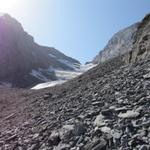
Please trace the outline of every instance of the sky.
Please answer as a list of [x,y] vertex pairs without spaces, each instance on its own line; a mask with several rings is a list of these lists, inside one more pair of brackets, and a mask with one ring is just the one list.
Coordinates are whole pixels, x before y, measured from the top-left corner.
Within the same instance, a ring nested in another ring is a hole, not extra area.
[[82,63],[90,61],[104,48],[108,41],[114,34],[120,30],[141,20],[146,14],[150,12],[150,0],[0,0],[0,12],[7,13],[18,20],[29,34],[33,36],[35,40],[38,44],[47,46],[54,47],[67,55],[77,59]]

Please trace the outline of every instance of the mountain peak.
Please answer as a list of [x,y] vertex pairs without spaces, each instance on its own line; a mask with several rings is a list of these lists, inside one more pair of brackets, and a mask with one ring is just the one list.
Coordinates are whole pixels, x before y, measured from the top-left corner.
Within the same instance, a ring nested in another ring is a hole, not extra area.
[[59,51],[54,48],[47,47],[45,46],[41,46],[34,42],[34,41],[33,37],[26,32],[24,30],[21,24],[15,19],[8,14],[4,14],[0,19],[0,66],[1,70],[0,75],[0,82],[9,82],[13,84],[15,86],[22,86],[20,87],[34,85],[38,83],[53,80],[57,80],[54,70],[56,69],[69,70],[74,70],[75,64],[81,64],[76,60],[65,55]]

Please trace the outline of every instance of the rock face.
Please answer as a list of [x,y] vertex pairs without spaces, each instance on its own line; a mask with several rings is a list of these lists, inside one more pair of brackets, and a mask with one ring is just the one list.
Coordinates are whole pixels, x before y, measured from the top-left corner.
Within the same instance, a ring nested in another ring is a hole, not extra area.
[[134,42],[134,36],[137,30],[139,23],[135,23],[137,24],[134,24],[120,31],[114,35],[103,50],[94,58],[92,62],[97,64],[98,63],[106,61],[115,57],[119,56],[128,52],[132,50],[133,40]]
[[123,59],[128,65],[128,63],[132,63],[138,60],[144,59],[148,57],[149,57],[150,53],[150,14],[147,14],[142,21],[131,26],[123,30],[122,30],[113,36],[113,37],[108,43],[106,47],[96,56],[92,62],[98,64],[96,63],[104,62],[121,55],[125,54]]
[[1,68],[0,75],[0,79],[1,83],[4,82],[9,82],[13,84],[13,85],[22,86],[29,86],[36,83],[47,80],[45,79],[56,80],[54,69],[70,70],[74,70],[80,63],[76,60],[66,56],[65,55],[54,48],[47,47],[41,46],[35,43],[33,37],[29,35],[23,29],[21,25],[18,21],[11,17],[7,14],[0,16],[0,70]]
[[128,58],[129,59],[125,59],[130,63],[131,62],[134,62],[141,59],[145,59],[145,58],[149,57],[150,53],[150,14],[147,14],[143,20],[141,22],[138,27],[137,31],[135,35],[134,42],[132,50],[133,51],[129,53]]

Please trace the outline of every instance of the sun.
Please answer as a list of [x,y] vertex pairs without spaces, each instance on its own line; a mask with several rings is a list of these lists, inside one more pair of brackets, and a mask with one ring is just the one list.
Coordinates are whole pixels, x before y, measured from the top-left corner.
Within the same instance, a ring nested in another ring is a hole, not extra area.
[[12,12],[10,11],[15,10],[19,2],[20,1],[22,0],[0,0],[0,12],[7,13]]

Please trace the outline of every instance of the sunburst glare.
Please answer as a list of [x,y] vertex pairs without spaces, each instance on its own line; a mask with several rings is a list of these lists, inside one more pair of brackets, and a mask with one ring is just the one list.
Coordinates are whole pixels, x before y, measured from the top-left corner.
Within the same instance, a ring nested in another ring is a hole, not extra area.
[[20,2],[20,0],[0,0],[0,12],[7,13],[12,11],[16,9],[18,6]]

